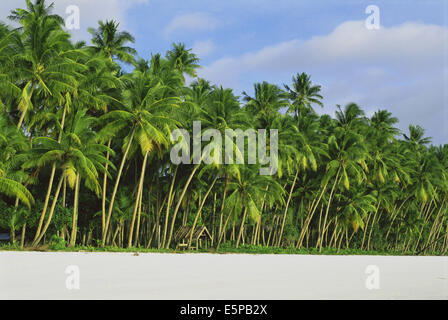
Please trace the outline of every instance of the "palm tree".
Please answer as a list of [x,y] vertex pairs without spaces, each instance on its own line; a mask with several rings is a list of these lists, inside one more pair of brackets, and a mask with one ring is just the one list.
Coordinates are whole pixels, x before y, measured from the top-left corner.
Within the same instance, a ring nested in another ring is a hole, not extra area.
[[192,49],[186,49],[185,44],[181,43],[174,43],[172,49],[167,52],[166,57],[170,63],[171,67],[179,71],[182,75],[186,74],[192,77],[196,77],[197,75],[196,71],[199,67],[198,63],[199,59],[192,51],[191,53]]
[[72,57],[74,52],[69,41],[70,35],[62,30],[63,18],[52,14],[53,4],[47,7],[45,1],[38,1],[34,4],[29,0],[27,2],[28,10],[18,9],[12,12],[9,18],[21,24],[21,51],[14,61],[14,72],[16,78],[20,78],[21,86],[21,93],[18,105],[21,114],[17,127],[21,127],[28,111],[33,108],[33,96],[37,95],[46,98],[63,95],[67,92],[72,93],[76,91],[77,82],[76,73],[83,70],[83,66],[73,61]]
[[315,104],[323,107],[323,103],[321,101],[323,98],[321,94],[321,86],[317,85],[312,85],[311,76],[304,73],[298,74],[295,76],[293,76],[292,80],[293,84],[291,89],[288,85],[283,85],[288,93],[289,98],[292,102],[288,110],[289,113],[293,114],[296,119],[298,118],[303,108],[311,108],[312,110],[312,105]]
[[256,123],[256,128],[267,128],[268,123],[273,119],[282,108],[288,106],[287,94],[277,86],[266,82],[254,84],[254,88],[255,96],[253,97],[249,96],[246,92],[243,92],[243,99],[246,103],[244,108],[255,117]]
[[[94,142],[95,138],[94,134],[91,130],[91,126],[94,121],[93,118],[85,117],[86,110],[80,110],[71,119],[70,131],[62,136],[61,142],[51,138],[45,137],[39,137],[34,139],[33,143],[35,147],[30,151],[32,155],[31,159],[24,166],[28,168],[35,166],[41,167],[49,163],[62,170],[47,220],[41,231],[43,219],[39,221],[38,231],[33,242],[34,246],[38,245],[45,234],[51,222],[63,183],[66,178],[70,187],[75,189],[72,236],[70,245],[75,245],[76,237],[77,205],[78,201],[80,182],[83,177],[86,181],[86,186],[98,195],[101,193],[101,188],[98,182],[98,168],[105,171],[104,166],[108,161],[103,155],[106,151],[112,152],[109,148]],[[109,165],[113,165],[109,161]]]
[[[271,205],[275,202],[282,200],[283,192],[284,192],[282,186],[270,176],[261,176],[252,168],[244,168],[239,175],[237,175],[235,180],[230,181],[228,186],[230,195],[227,200],[232,208],[233,207],[236,215],[242,214],[241,226],[237,237],[236,248],[238,248],[243,234],[243,230],[248,215],[253,221],[258,221],[260,218],[260,199],[264,198],[267,203]],[[269,186],[270,192],[266,193],[266,186]]]
[[29,145],[25,136],[13,124],[11,120],[7,117],[5,113],[1,113],[0,118],[0,192],[10,197],[15,197],[29,207],[34,203],[34,199],[30,192],[19,182],[22,182],[28,178],[27,174],[20,169],[21,159],[25,157],[21,154],[29,149]]
[[322,183],[326,187],[330,179],[334,178],[334,180],[329,196],[322,226],[320,229],[320,236],[318,242],[319,250],[322,251],[323,238],[326,228],[326,224],[331,205],[336,189],[341,183],[347,191],[350,189],[350,181],[353,177],[358,184],[366,179],[366,173],[368,169],[366,162],[368,155],[362,136],[355,131],[361,130],[361,126],[364,122],[363,113],[359,107],[354,104],[348,104],[343,111],[339,107],[339,111],[336,113],[337,125],[334,134],[329,137],[328,142],[330,161],[327,165],[327,171]]
[[9,179],[4,176],[4,172],[0,171],[0,192],[5,195],[11,197],[16,197],[26,205],[29,207],[34,203],[34,199],[30,192],[21,184],[11,179]]
[[135,41],[134,37],[129,33],[125,31],[118,32],[119,23],[113,20],[106,20],[105,22],[101,21],[98,22],[99,26],[97,29],[92,28],[88,28],[88,32],[93,36],[91,41],[93,45],[91,48],[96,52],[100,52],[106,55],[111,62],[115,59],[125,63],[132,64],[136,63],[134,56],[137,54],[136,50],[126,45],[128,43],[134,43]]
[[[135,208],[137,208],[142,190],[147,159],[150,153],[154,150],[161,151],[162,147],[168,145],[170,130],[176,122],[165,115],[169,108],[175,107],[178,102],[178,98],[168,96],[164,96],[166,87],[148,73],[143,73],[136,71],[124,79],[126,86],[124,93],[124,102],[122,110],[114,110],[104,115],[103,119],[107,121],[111,120],[103,130],[104,132],[108,132],[112,135],[121,130],[125,129],[129,130],[125,138],[124,152],[111,198],[102,240],[104,246],[109,223],[125,162],[129,154],[134,138],[136,138],[141,148],[144,158],[144,165],[142,169],[137,196]],[[132,222],[129,240],[129,246],[132,242],[133,224]],[[136,210],[131,221],[135,222],[135,218]]]
[[[301,118],[295,118],[297,126],[291,123],[286,130],[284,129],[278,131],[281,132],[279,149],[282,150],[288,150],[289,145],[294,145],[295,146],[290,155],[283,156],[285,158],[293,160],[292,167],[291,169],[295,171],[295,175],[291,187],[284,211],[282,223],[277,243],[278,246],[280,246],[289,206],[296,183],[300,172],[305,172],[310,170],[316,172],[318,168],[317,159],[322,156],[328,157],[325,147],[319,136],[319,125],[317,121],[317,115],[310,109],[306,110],[303,110]],[[279,159],[283,158],[280,151]],[[279,163],[283,163],[281,159]]]

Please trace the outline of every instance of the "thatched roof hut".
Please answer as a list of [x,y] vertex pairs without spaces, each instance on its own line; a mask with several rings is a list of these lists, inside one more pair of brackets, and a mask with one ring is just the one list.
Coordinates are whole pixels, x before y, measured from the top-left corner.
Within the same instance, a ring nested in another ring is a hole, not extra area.
[[[190,238],[190,234],[192,230],[192,227],[186,226],[181,226],[174,235],[174,239],[177,243],[177,247],[181,248],[185,248],[188,244]],[[193,232],[192,243],[196,244],[195,248],[198,249],[202,242],[203,241],[211,241],[212,237],[208,230],[205,226],[197,226]]]

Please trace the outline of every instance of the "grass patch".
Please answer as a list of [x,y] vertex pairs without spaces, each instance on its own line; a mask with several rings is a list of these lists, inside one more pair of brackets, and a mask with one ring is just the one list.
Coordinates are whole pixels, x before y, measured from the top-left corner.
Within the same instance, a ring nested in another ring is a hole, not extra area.
[[[371,255],[394,256],[412,256],[416,254],[411,252],[370,250],[370,251],[355,249],[344,249],[338,250],[334,248],[322,248],[321,252],[316,248],[305,248],[297,249],[293,247],[271,247],[252,245],[248,244],[242,245],[237,249],[230,243],[226,243],[221,246],[219,250],[213,248],[207,249],[201,249],[197,251],[182,251],[170,249],[144,248],[137,247],[123,248],[109,246],[104,248],[92,246],[77,246],[70,248],[64,240],[54,238],[50,244],[41,246],[35,248],[29,247],[22,248],[17,244],[6,244],[0,245],[0,251],[30,251],[53,252],[105,252],[128,253],[167,253],[186,254],[190,253],[197,254],[203,253],[218,254],[286,254],[309,255]],[[434,251],[431,256],[442,255]]]

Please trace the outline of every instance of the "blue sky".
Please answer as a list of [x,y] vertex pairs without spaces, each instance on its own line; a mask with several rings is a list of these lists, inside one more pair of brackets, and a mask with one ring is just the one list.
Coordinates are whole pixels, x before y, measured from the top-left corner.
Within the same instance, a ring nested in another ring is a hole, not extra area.
[[[198,74],[216,84],[233,88],[238,96],[243,90],[252,93],[253,83],[265,80],[280,85],[290,82],[292,76],[298,72],[310,73],[314,82],[323,86],[325,108],[319,112],[333,114],[336,104],[359,103],[369,115],[379,108],[386,108],[400,119],[400,127],[405,131],[410,122],[427,128],[427,134],[433,137],[434,143],[448,143],[448,39],[448,0],[391,0],[379,1],[303,0],[225,0],[55,0],[56,11],[64,17],[67,5],[78,5],[80,9],[81,29],[72,31],[74,38],[88,40],[87,27],[96,25],[96,20],[114,18],[120,20],[122,28],[132,33],[136,38],[136,48],[142,57],[149,58],[151,53],[166,52],[173,42],[184,42],[200,56],[203,67]],[[370,15],[365,13],[366,7],[373,4],[380,8],[380,30],[367,30],[363,21]],[[0,18],[4,19],[10,9],[24,5],[22,0],[2,0],[0,4]]]

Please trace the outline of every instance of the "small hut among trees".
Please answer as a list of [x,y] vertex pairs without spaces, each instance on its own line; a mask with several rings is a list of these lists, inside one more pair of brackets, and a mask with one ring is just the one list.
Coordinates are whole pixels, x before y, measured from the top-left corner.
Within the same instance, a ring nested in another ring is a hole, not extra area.
[[[194,231],[193,234],[190,249],[198,250],[200,248],[204,245],[205,249],[211,245],[212,237],[208,230],[205,226],[197,226]],[[192,231],[192,227],[188,226],[181,226],[177,231],[174,236],[174,238],[177,244],[177,249],[188,249],[188,245],[190,240],[190,236]]]

